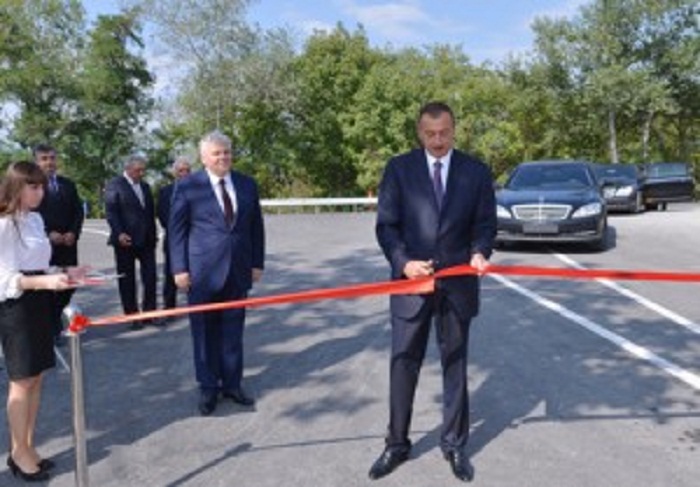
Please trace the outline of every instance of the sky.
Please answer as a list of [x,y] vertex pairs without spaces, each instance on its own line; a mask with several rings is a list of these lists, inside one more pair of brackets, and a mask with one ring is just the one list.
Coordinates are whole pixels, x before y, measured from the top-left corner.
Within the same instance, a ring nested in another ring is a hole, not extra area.
[[[331,30],[339,21],[351,32],[361,23],[373,47],[420,47],[434,43],[460,45],[473,63],[479,64],[486,61],[497,63],[506,59],[509,53],[516,54],[531,49],[533,38],[530,25],[537,16],[560,17],[571,18],[581,6],[593,0],[303,0],[253,0],[248,12],[248,20],[264,28],[287,27],[299,34],[301,40],[316,30]],[[90,17],[102,13],[114,13],[118,11],[120,0],[85,0],[84,4]]]

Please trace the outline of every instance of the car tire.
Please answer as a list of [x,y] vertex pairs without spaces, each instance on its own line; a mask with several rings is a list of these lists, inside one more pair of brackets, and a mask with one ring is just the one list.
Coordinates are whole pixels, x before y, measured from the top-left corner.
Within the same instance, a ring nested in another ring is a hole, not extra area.
[[601,235],[600,238],[594,241],[590,245],[591,249],[596,252],[603,252],[607,250],[608,242],[608,226],[606,222]]
[[633,210],[632,212],[636,214],[641,213],[644,211],[644,206],[641,193],[637,193]]

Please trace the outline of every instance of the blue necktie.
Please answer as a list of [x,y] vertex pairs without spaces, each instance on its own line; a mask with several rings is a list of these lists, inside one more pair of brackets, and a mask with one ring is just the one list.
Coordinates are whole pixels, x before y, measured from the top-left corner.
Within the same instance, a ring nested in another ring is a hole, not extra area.
[[433,183],[436,201],[437,201],[438,209],[441,209],[444,193],[441,170],[443,164],[438,160],[436,160],[433,165]]

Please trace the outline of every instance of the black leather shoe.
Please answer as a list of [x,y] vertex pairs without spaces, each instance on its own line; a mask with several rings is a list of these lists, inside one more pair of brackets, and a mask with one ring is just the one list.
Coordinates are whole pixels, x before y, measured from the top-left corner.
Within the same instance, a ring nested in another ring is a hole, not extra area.
[[474,470],[470,463],[466,453],[459,451],[452,451],[444,454],[445,459],[450,463],[451,470],[456,478],[465,482],[471,482],[474,477]]
[[234,391],[225,391],[221,393],[224,398],[231,399],[233,402],[243,406],[252,406],[255,404],[255,400],[244,393],[243,389],[239,389]]
[[369,472],[369,478],[375,480],[383,477],[389,474],[409,458],[409,450],[397,450],[385,449],[378,459],[373,464]]
[[215,411],[217,403],[217,398],[215,393],[205,392],[200,393],[200,398],[198,406],[201,416],[209,416]]
[[143,321],[144,326],[148,326],[161,327],[165,325],[165,321],[161,318],[155,318],[153,319],[147,319]]

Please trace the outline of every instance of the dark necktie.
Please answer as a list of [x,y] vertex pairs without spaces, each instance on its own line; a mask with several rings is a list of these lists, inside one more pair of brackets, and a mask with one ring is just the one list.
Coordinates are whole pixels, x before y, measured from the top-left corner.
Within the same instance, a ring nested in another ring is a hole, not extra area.
[[229,227],[233,225],[234,215],[233,208],[231,199],[226,188],[225,179],[221,178],[219,183],[221,189],[224,212],[225,219]]
[[436,160],[433,165],[433,182],[436,201],[437,201],[438,209],[442,208],[441,207],[444,194],[444,191],[441,172],[442,164],[439,160]]
[[58,193],[58,185],[57,180],[55,176],[51,176],[53,177],[50,177],[50,191],[55,194],[56,193]]

